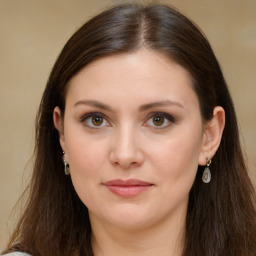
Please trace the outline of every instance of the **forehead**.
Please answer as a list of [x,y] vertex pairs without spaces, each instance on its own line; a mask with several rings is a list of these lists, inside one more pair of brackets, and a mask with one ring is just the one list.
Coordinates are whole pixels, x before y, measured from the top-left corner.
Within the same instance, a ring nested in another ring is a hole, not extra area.
[[172,60],[160,53],[143,49],[136,52],[113,55],[101,58],[92,62],[85,67],[72,78],[69,83],[69,88],[67,94],[67,102],[70,98],[78,100],[84,97],[89,98],[96,97],[100,100],[106,100],[112,97],[120,98],[133,100],[138,99],[142,101],[157,100],[164,100],[168,98],[171,100],[178,100],[185,103],[189,98],[197,102],[197,97],[193,89],[192,78],[188,71]]

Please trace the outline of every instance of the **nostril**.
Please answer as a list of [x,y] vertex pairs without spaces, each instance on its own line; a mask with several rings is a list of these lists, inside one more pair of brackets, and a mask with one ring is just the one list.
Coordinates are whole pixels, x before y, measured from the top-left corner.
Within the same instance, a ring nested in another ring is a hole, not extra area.
[[137,151],[138,152],[134,152],[131,154],[124,154],[124,152],[122,152],[112,151],[110,155],[110,159],[111,163],[115,166],[118,166],[124,169],[128,169],[132,167],[136,167],[141,165],[143,161],[143,158],[141,153]]

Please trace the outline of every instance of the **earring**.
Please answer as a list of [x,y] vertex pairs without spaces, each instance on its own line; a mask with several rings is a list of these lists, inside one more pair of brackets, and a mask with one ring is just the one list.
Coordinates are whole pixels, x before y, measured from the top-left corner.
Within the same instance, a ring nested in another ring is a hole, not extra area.
[[209,183],[211,180],[211,174],[209,166],[210,166],[211,162],[211,160],[207,160],[207,163],[205,168],[203,172],[202,179],[203,182],[205,183]]
[[69,175],[70,174],[70,170],[69,165],[66,160],[66,155],[64,151],[63,153],[63,157],[62,157],[64,165],[64,171],[65,175]]

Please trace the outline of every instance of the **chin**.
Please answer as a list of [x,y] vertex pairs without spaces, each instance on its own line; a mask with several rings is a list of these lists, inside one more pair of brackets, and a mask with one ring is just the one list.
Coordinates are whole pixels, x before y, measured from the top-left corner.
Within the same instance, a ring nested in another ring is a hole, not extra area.
[[146,228],[152,225],[154,223],[149,223],[151,222],[144,219],[132,218],[128,218],[130,219],[114,220],[110,223],[116,227],[122,229],[122,230],[131,232]]
[[109,215],[102,216],[105,220],[105,221],[110,223],[115,226],[128,231],[134,231],[136,230],[145,228],[154,224],[154,222],[157,222],[157,216],[152,216],[154,215],[149,214],[149,212],[144,209],[139,209],[136,207],[125,207],[125,206],[120,209],[115,211],[111,211]]

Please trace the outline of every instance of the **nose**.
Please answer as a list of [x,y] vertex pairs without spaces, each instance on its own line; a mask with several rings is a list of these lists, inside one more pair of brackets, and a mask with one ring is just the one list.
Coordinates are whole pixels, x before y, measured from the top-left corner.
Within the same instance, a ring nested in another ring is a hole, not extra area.
[[123,169],[129,169],[133,167],[136,167],[141,166],[144,160],[143,152],[142,151],[139,147],[140,141],[139,137],[136,131],[136,129],[129,128],[127,127],[123,127],[123,128],[117,131],[116,132],[112,141],[112,146],[110,154],[110,160],[113,165],[118,166]]

